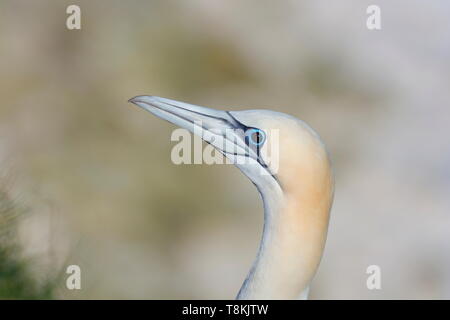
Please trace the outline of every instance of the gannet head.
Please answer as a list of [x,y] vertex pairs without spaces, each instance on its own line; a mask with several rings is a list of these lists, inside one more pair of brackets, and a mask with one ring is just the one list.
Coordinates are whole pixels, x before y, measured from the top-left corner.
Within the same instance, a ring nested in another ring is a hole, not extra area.
[[248,177],[257,187],[264,201],[265,215],[265,225],[259,253],[256,261],[239,293],[238,298],[265,299],[288,299],[307,295],[309,284],[315,273],[319,264],[325,243],[333,194],[333,180],[329,158],[321,139],[305,122],[286,114],[269,110],[223,111],[152,96],[136,96],[131,102],[159,117],[199,135],[205,141],[212,145],[224,155]]

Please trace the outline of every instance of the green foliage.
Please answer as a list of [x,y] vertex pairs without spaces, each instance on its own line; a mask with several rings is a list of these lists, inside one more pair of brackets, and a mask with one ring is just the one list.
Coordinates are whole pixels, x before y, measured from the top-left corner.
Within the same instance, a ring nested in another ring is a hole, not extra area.
[[23,257],[21,247],[17,235],[17,226],[18,220],[26,210],[11,199],[7,192],[0,190],[0,299],[52,299],[55,286],[55,282],[51,280],[40,282],[31,271],[33,261]]

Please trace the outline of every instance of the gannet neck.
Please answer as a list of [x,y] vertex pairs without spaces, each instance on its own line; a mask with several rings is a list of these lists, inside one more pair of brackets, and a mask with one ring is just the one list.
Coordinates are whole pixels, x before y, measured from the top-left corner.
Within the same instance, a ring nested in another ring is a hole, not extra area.
[[328,226],[329,214],[333,197],[333,178],[327,157],[321,159],[324,161],[307,161],[308,165],[296,163],[296,168],[291,170],[294,181],[297,174],[297,183],[288,182],[283,190],[279,190],[258,188],[262,196],[264,204],[264,224],[263,233],[258,253],[254,263],[238,294],[237,299],[306,299],[308,295],[309,285],[318,267],[325,244]]

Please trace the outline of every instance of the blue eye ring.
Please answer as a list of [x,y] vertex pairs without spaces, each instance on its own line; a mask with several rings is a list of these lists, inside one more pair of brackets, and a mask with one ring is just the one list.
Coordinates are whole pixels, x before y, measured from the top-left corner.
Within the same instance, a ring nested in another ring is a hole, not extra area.
[[[264,131],[256,128],[252,128],[248,130],[247,130],[245,134],[251,144],[258,146],[260,146],[264,143],[266,139],[266,135]],[[253,137],[255,133],[259,134],[259,141],[255,141]]]

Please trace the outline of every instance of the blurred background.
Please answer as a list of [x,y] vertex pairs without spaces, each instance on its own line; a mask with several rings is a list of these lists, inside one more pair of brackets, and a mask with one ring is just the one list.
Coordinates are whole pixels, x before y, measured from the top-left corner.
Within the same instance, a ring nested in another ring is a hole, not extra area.
[[[232,165],[174,165],[170,160],[170,134],[175,127],[127,103],[128,98],[142,94],[156,95],[220,109],[271,108],[303,119],[319,132],[331,152],[336,178],[336,190],[325,254],[311,289],[312,299],[450,299],[450,2],[442,0],[361,1],[235,1],[198,0],[184,1],[40,1],[2,0],[0,6],[0,298],[233,299],[255,258],[262,227],[262,206],[255,187]],[[372,32],[366,28],[366,8],[372,3],[381,7],[382,30]],[[82,289],[69,291],[65,286],[67,265],[78,264],[82,271]],[[366,268],[373,264],[381,267],[382,290],[366,289]],[[73,3],[81,7],[81,30],[66,29],[66,8]]]

